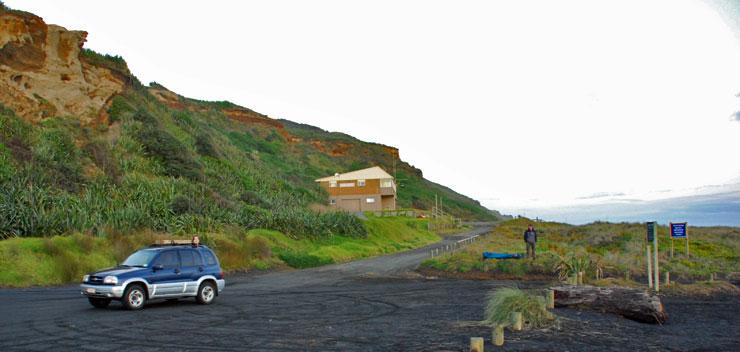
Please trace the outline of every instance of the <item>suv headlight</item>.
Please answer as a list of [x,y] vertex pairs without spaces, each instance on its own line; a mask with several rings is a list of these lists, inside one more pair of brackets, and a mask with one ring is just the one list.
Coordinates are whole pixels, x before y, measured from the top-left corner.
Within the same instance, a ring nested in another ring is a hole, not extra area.
[[115,276],[106,276],[103,281],[104,284],[109,284],[116,285],[118,282],[118,278]]
[[90,275],[84,275],[82,279],[83,282],[88,282],[89,280]]

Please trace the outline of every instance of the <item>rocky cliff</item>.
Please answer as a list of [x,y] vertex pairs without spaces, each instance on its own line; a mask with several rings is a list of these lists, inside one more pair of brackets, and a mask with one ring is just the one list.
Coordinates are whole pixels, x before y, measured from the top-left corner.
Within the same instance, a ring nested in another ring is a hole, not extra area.
[[86,39],[87,33],[83,31],[70,31],[60,26],[47,24],[39,17],[25,12],[9,10],[0,5],[0,103],[13,110],[20,116],[32,122],[38,122],[46,118],[57,116],[76,116],[85,124],[107,120],[107,109],[112,97],[124,89],[124,81],[109,69],[96,66],[81,60],[81,48]]

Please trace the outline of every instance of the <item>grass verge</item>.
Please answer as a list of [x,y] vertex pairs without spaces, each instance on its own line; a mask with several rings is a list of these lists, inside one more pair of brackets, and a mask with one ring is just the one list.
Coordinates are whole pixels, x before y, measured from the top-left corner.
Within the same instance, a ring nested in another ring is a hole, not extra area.
[[[283,267],[304,268],[347,261],[416,248],[438,241],[441,237],[426,229],[426,220],[398,217],[370,218],[364,222],[368,232],[367,238],[337,235],[312,239],[295,239],[277,231],[258,229],[246,231],[238,227],[225,227],[219,232],[201,234],[201,240],[216,252],[225,271],[238,271],[256,269],[262,270]],[[165,234],[146,231],[125,234],[109,230],[103,237],[80,234],[42,238],[13,238],[0,241],[0,287],[25,287],[37,285],[56,285],[79,281],[82,275],[91,271],[112,266],[122,261],[135,250],[153,242],[157,238],[173,238]]]
[[[585,282],[592,282],[598,270],[605,277],[624,277],[628,271],[631,277],[646,277],[644,224],[621,223],[617,224],[599,222],[580,226],[547,222],[535,222],[523,218],[504,222],[495,228],[492,234],[479,241],[456,252],[429,259],[422,263],[422,269],[431,269],[452,274],[503,279],[522,279],[547,276],[557,280],[559,274],[566,276],[574,271],[585,271]],[[691,257],[686,257],[681,251],[680,242],[676,242],[675,256],[670,258],[670,240],[666,238],[667,228],[659,227],[659,249],[661,271],[669,271],[673,279],[691,281],[706,278],[711,273],[723,273],[740,272],[740,229],[724,227],[691,227]],[[537,260],[484,260],[481,253],[486,251],[520,253],[525,250],[522,234],[529,223],[534,223],[538,231]]]

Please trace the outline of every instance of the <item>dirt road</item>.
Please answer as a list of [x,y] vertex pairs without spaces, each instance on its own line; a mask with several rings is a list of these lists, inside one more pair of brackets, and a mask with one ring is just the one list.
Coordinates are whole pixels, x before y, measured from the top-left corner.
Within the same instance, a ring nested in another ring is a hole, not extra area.
[[[106,309],[94,309],[78,294],[76,286],[67,287],[0,290],[0,350],[110,350],[130,347],[138,351],[185,350],[307,351],[466,351],[470,336],[485,336],[488,350],[492,349],[489,329],[479,324],[486,294],[497,287],[517,285],[517,282],[428,279],[405,274],[428,255],[431,247],[344,264],[306,270],[228,277],[227,289],[211,306],[200,306],[189,300],[149,304],[143,311],[123,311],[117,303]],[[507,336],[506,350],[554,350],[585,351],[608,350],[680,350],[732,351],[740,345],[740,299],[729,297],[721,301],[665,301],[672,322],[664,326],[645,325],[608,315],[570,310],[556,310],[561,319],[560,328],[523,332]],[[487,231],[484,227],[463,235],[468,236]],[[527,283],[528,287],[544,287],[545,283]],[[442,246],[457,240],[450,238],[436,246]]]

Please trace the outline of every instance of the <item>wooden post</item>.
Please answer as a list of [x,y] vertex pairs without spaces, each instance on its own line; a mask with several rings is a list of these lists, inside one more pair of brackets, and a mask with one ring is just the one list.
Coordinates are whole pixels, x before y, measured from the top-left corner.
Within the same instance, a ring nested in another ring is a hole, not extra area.
[[669,286],[670,284],[670,272],[666,271],[665,274],[665,286]]
[[673,238],[671,235],[672,223],[673,222],[669,223],[669,228],[668,235],[670,242],[670,257],[673,258],[674,256],[674,243]]
[[687,225],[685,230],[686,234],[685,238],[686,256],[690,258],[689,245],[689,234],[688,225]]
[[660,277],[659,264],[658,241],[659,237],[657,233],[658,231],[658,227],[656,222],[656,226],[655,231],[656,231],[653,243],[654,251],[654,266],[655,264],[654,272],[655,278],[654,283],[656,292],[659,292],[659,286]]
[[471,337],[470,340],[470,352],[484,352],[484,339],[481,337]]
[[554,306],[555,299],[554,294],[554,290],[550,289],[547,294],[547,308],[552,309],[554,309],[555,305]]
[[512,312],[511,318],[512,320],[512,330],[517,331],[521,331],[523,326],[522,312]]
[[493,337],[494,345],[498,346],[502,346],[504,343],[504,326],[502,325],[497,325],[493,330]]
[[652,270],[651,255],[650,245],[648,244],[646,248],[646,254],[647,268],[648,284],[649,288],[653,288],[653,281]]
[[580,271],[577,275],[577,284],[579,285],[583,285],[583,282],[584,272]]
[[715,274],[713,273],[711,273],[709,278],[709,282],[711,283],[714,282]]

